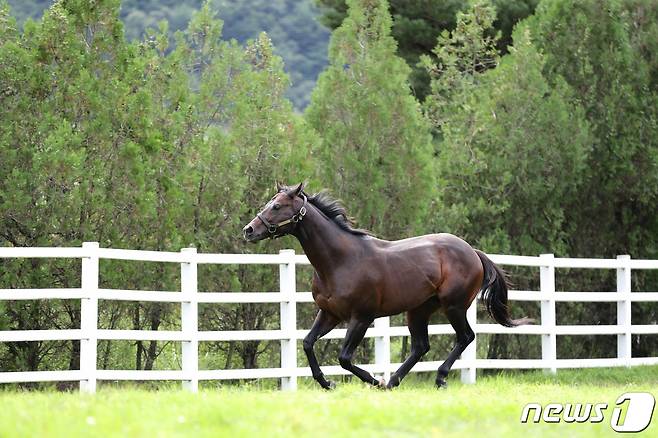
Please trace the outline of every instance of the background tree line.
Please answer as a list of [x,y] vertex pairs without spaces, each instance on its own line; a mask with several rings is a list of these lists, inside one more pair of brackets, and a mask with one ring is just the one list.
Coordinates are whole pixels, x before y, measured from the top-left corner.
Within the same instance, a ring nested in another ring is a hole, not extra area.
[[[291,85],[286,91],[286,95],[298,111],[306,107],[317,77],[327,63],[327,45],[330,32],[316,19],[321,13],[312,0],[212,0],[209,4],[210,8],[219,14],[222,19],[222,38],[226,40],[236,39],[240,44],[256,37],[265,30],[275,46],[275,53],[285,59],[285,66]],[[148,29],[159,29],[160,23],[166,21],[171,31],[184,30],[193,14],[203,6],[205,0],[122,0],[119,15],[124,24],[125,34],[129,40],[142,40]],[[55,0],[7,0],[12,8],[12,13],[20,24],[29,19],[39,19]],[[171,41],[170,51],[176,41]]]
[[[240,241],[239,230],[271,193],[272,182],[309,179],[311,189],[332,188],[362,225],[388,240],[437,231],[454,232],[485,251],[529,255],[552,252],[559,256],[610,257],[626,252],[637,258],[658,258],[658,153],[657,94],[658,5],[640,0],[421,2],[390,2],[380,0],[320,1],[326,22],[332,29],[328,65],[320,75],[304,115],[296,114],[287,94],[290,80],[266,33],[242,44],[225,36],[228,16],[208,3],[192,14],[185,30],[172,32],[166,24],[134,35],[118,0],[96,3],[79,0],[55,1],[39,20],[18,25],[5,2],[0,11],[0,242],[6,246],[76,246],[85,241],[99,241],[103,247],[170,250],[193,245],[203,252],[271,252],[294,245],[292,238],[249,248]],[[1,329],[79,328],[79,304],[73,300],[0,302]],[[63,369],[78,367],[78,342],[6,343],[0,346],[0,367],[4,370]],[[99,367],[148,369],[176,367],[180,356],[177,344],[112,341],[99,345]],[[0,261],[0,287],[77,287],[80,279],[76,262]],[[176,329],[180,310],[168,304],[101,302],[101,328]],[[158,264],[102,262],[102,288],[178,290],[178,268]],[[272,366],[278,362],[278,343],[253,341],[203,344],[202,363],[209,368]],[[276,328],[279,321],[275,305],[203,305],[199,319],[203,330]],[[274,268],[230,266],[200,270],[201,291],[244,291],[277,290],[277,277]],[[539,357],[540,341],[533,337],[496,334],[478,341],[479,357]],[[559,337],[559,357],[614,356],[616,337]],[[614,303],[559,305],[559,323],[615,324]],[[615,290],[614,272],[557,272],[559,290]],[[649,303],[634,303],[633,323],[656,324],[656,308]],[[519,269],[512,272],[517,289],[538,289],[537,272]],[[656,336],[634,336],[634,356],[656,354]],[[634,290],[656,290],[656,274],[634,276]],[[445,357],[451,338],[432,339],[431,359]],[[323,342],[323,363],[335,361],[338,342]],[[539,306],[514,303],[514,311],[539,317]],[[313,305],[300,306],[299,320],[312,322]],[[394,342],[395,354],[406,356],[406,341]],[[308,290],[310,275],[300,275],[298,290]],[[366,362],[372,347],[368,342],[359,352]]]

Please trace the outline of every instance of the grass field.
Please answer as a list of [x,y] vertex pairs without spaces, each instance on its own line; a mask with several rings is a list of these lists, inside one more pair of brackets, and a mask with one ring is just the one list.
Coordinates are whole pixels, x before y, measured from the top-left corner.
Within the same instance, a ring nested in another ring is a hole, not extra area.
[[[658,367],[638,367],[629,369],[560,370],[556,376],[545,375],[540,372],[511,374],[479,378],[476,385],[463,385],[453,380],[448,390],[433,389],[431,382],[413,378],[397,390],[384,392],[355,383],[345,383],[332,392],[321,391],[306,381],[296,393],[246,388],[203,389],[197,395],[175,390],[154,391],[102,388],[96,395],[46,392],[0,392],[0,437],[175,437],[182,436],[205,437],[342,437],[346,436],[383,437],[435,436],[440,437],[486,437],[491,438],[520,436],[591,437],[619,435],[609,427],[616,398],[624,392],[649,392],[658,397]],[[529,402],[548,403],[609,403],[602,423],[521,424],[519,420],[524,405]],[[658,421],[655,416],[642,435],[658,436]]]

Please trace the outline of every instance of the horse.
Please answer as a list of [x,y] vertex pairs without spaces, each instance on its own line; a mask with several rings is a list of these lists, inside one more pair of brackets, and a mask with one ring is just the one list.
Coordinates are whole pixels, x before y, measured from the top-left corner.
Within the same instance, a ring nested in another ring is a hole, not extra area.
[[[532,322],[527,318],[511,319],[507,303],[508,283],[506,274],[483,253],[451,233],[431,234],[394,241],[380,240],[366,230],[356,228],[341,202],[333,198],[325,191],[310,195],[304,191],[304,182],[292,187],[277,184],[275,194],[263,208],[243,229],[244,240],[254,243],[266,239],[292,235],[298,239],[314,269],[312,288],[313,298],[319,309],[312,327],[302,342],[313,377],[323,389],[334,389],[335,383],[326,379],[320,368],[313,349],[315,342],[342,322],[347,322],[347,330],[339,357],[340,365],[366,383],[385,389],[397,387],[410,370],[430,349],[428,331],[429,317],[441,308],[456,333],[456,341],[447,358],[438,369],[435,383],[438,388],[447,387],[446,378],[455,361],[475,337],[466,317],[466,311],[480,291],[487,311],[496,322],[507,327],[514,327]],[[375,378],[368,372],[352,363],[353,354],[375,318],[394,315],[405,312],[411,339],[410,355],[387,382]]]

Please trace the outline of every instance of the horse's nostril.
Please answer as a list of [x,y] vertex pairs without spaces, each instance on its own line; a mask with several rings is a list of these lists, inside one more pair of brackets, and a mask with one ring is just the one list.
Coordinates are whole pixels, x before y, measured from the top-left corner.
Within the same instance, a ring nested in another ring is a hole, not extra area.
[[253,228],[251,226],[247,226],[244,228],[244,232],[245,236],[251,235],[253,232]]

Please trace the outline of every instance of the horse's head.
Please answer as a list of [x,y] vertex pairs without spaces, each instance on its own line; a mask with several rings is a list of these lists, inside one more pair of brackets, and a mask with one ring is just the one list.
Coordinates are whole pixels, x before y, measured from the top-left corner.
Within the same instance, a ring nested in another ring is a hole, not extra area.
[[254,243],[268,237],[272,238],[281,237],[292,232],[296,226],[298,222],[302,220],[306,213],[306,206],[307,200],[305,194],[303,193],[304,183],[291,187],[283,186],[277,183],[277,192],[258,214],[243,229],[243,234],[246,241]]

